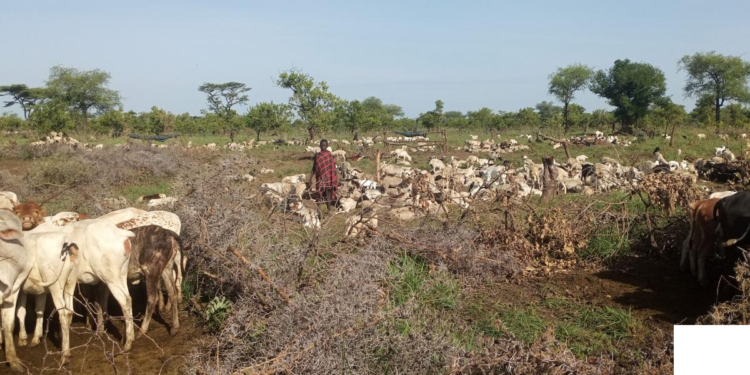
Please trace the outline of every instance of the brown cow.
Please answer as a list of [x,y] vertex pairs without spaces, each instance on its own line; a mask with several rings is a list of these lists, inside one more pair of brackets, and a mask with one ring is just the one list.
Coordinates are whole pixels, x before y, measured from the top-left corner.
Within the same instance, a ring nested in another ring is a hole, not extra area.
[[696,262],[697,268],[698,279],[701,284],[705,286],[705,265],[706,259],[711,251],[716,240],[716,231],[719,223],[714,219],[714,208],[716,204],[720,199],[714,198],[694,202],[689,205],[689,209],[691,218],[691,231],[687,248],[683,245],[683,254],[680,268],[684,268],[685,256],[685,251],[689,250],[691,274],[696,275]]
[[[136,280],[145,279],[147,295],[147,305],[145,314],[141,327],[142,333],[147,333],[151,318],[159,299],[160,289],[159,282],[166,268],[173,265],[173,260],[176,251],[180,249],[179,236],[171,231],[155,225],[149,225],[130,229],[136,235],[132,240],[131,255],[128,272],[128,280]],[[170,334],[175,335],[179,328],[178,308],[174,302],[171,309],[172,315]],[[177,289],[174,283],[165,282],[165,287],[170,301],[177,301]]]
[[44,222],[44,218],[46,215],[46,211],[41,206],[31,200],[30,202],[18,204],[13,211],[22,221],[22,229],[25,231],[32,229]]

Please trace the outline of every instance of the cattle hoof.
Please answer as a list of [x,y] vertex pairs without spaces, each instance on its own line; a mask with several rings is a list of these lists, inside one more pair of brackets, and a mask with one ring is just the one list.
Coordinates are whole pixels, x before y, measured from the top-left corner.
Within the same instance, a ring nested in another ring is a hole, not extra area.
[[61,366],[65,366],[69,364],[70,362],[70,355],[65,355],[61,357]]
[[40,343],[40,339],[36,338],[35,338],[33,339],[32,339],[28,347],[29,348],[33,348],[39,345]]
[[26,368],[19,362],[21,361],[14,361],[9,363],[12,371],[15,372],[24,373],[26,372]]
[[23,339],[19,337],[18,341],[18,345],[19,347],[23,347],[27,346],[28,342],[28,340],[27,338],[23,338]]
[[171,336],[176,336],[179,332],[179,327],[172,327],[169,332]]

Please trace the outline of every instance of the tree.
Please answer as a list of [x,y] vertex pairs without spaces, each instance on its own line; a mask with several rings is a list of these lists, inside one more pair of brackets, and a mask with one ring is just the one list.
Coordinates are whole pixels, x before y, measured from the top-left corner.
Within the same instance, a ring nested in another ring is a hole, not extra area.
[[110,78],[110,74],[101,70],[81,71],[74,68],[56,66],[51,69],[47,85],[50,97],[58,99],[65,103],[81,117],[85,137],[87,137],[87,124],[90,110],[94,109],[97,113],[103,113],[111,110],[120,103],[120,97],[118,92],[107,88]]
[[242,105],[248,102],[249,98],[244,94],[252,89],[243,83],[235,82],[228,82],[224,83],[205,83],[197,89],[206,94],[209,110],[224,120],[226,129],[229,131],[230,139],[234,143],[235,132],[242,127],[243,121],[237,118],[237,113],[231,108],[237,105]]
[[117,137],[121,136],[125,129],[127,125],[126,116],[122,109],[117,109],[119,110],[110,111],[100,116],[96,120],[97,128],[103,132],[111,132],[112,137]]
[[726,56],[712,52],[691,55],[684,55],[678,64],[681,70],[685,70],[687,74],[686,84],[684,90],[686,97],[701,97],[710,95],[713,100],[715,115],[715,119],[717,126],[721,123],[721,107],[728,101],[750,101],[750,87],[748,87],[748,79],[750,79],[750,63],[743,61],[740,57],[732,56]]
[[292,116],[288,105],[263,102],[251,107],[245,117],[245,120],[248,127],[256,132],[256,140],[260,140],[260,134],[263,132],[273,131],[289,124]]
[[16,104],[20,105],[22,108],[24,119],[28,119],[28,115],[30,114],[37,102],[45,98],[47,94],[45,88],[30,88],[24,84],[11,84],[13,85],[0,86],[0,96],[10,96],[12,100],[5,101],[5,106],[6,108]]
[[665,77],[661,70],[647,63],[636,63],[626,60],[616,60],[608,72],[601,70],[596,73],[592,81],[591,91],[603,98],[608,99],[609,104],[615,107],[614,115],[621,120],[626,130],[630,130],[630,126],[639,122],[647,113],[650,105],[664,100],[666,89]]
[[3,113],[0,117],[0,130],[7,131],[18,131],[24,123],[22,119],[18,117],[18,115],[14,113]]
[[538,128],[541,124],[541,120],[539,115],[532,107],[528,107],[520,110],[516,115],[516,124],[519,126],[524,126],[534,128]]
[[207,96],[207,102],[210,110],[217,115],[228,118],[233,106],[238,105],[243,105],[249,101],[248,96],[244,94],[252,89],[243,83],[235,82],[227,82],[225,83],[205,83],[198,88],[199,91],[204,92]]
[[464,114],[459,111],[448,111],[444,113],[444,123],[446,127],[460,129],[464,129],[468,124],[467,118]]
[[[598,109],[591,112],[590,120],[589,124],[596,127],[600,128],[605,125],[613,125],[615,121],[614,115],[609,111],[602,109]],[[611,131],[614,132],[614,125]]]
[[495,114],[492,110],[486,107],[484,107],[476,111],[468,111],[467,116],[469,125],[473,128],[482,129],[488,131],[499,128],[499,116]]
[[549,93],[553,95],[563,103],[563,113],[565,132],[567,133],[570,125],[568,120],[569,114],[569,106],[574,97],[576,92],[587,87],[593,74],[593,69],[587,66],[580,64],[575,64],[562,68],[558,68],[556,72],[550,75],[549,89]]
[[293,69],[286,72],[282,72],[276,82],[279,87],[290,89],[293,93],[288,102],[306,126],[308,131],[309,139],[312,140],[317,132],[331,125],[335,118],[334,109],[339,100],[336,96],[328,91],[329,87],[326,82],[321,81],[316,83],[313,77],[298,70]]
[[423,126],[429,129],[434,128],[438,128],[443,124],[445,120],[445,116],[443,112],[444,104],[441,99],[435,102],[435,109],[419,115],[417,122]]
[[551,126],[556,116],[562,112],[562,108],[558,106],[551,102],[544,101],[536,104],[536,109],[539,113],[541,124],[545,126]]
[[69,132],[75,128],[75,122],[68,111],[69,105],[59,99],[55,98],[36,105],[34,111],[29,116],[28,120],[36,131],[41,134],[52,131],[59,132]]

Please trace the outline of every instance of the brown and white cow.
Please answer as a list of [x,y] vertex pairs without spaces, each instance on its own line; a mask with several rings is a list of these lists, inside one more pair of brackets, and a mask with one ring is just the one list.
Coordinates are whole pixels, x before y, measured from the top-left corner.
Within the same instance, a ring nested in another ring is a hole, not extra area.
[[[180,249],[179,236],[174,232],[156,225],[148,225],[130,229],[136,235],[132,240],[131,256],[128,271],[128,279],[132,281],[140,281],[141,277],[145,280],[147,295],[147,305],[145,315],[141,327],[142,334],[147,333],[150,321],[159,299],[160,292],[159,283],[164,273],[170,271],[176,252]],[[170,331],[172,335],[176,334],[179,328],[178,308],[175,302],[173,302],[171,327]],[[164,282],[169,301],[177,301],[177,290],[174,282]]]
[[701,284],[705,284],[705,263],[707,258],[713,247],[716,240],[716,231],[718,226],[718,222],[714,217],[714,207],[720,198],[712,198],[694,202],[689,205],[690,233],[683,244],[681,260],[680,266],[681,270],[685,270],[687,257],[689,254],[691,274],[695,275],[697,270],[698,279]]

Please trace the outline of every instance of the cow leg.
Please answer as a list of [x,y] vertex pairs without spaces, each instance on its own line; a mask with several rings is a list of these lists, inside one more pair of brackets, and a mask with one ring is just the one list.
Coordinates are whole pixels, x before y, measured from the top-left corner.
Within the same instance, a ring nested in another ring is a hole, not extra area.
[[[170,311],[172,307],[172,302],[171,298],[167,298],[166,303],[165,302],[163,296],[161,292],[161,288],[159,288],[158,299],[158,310],[160,313],[163,312]],[[161,281],[167,289],[170,283],[174,283],[173,276],[174,278],[174,271],[171,269],[166,269],[161,275]]]
[[146,276],[147,305],[144,317],[140,327],[141,329],[139,336],[148,332],[149,324],[155,308],[158,302],[160,292],[159,285],[160,275],[154,275],[156,272],[149,271]]
[[680,271],[683,272],[686,270],[687,262],[688,257],[690,249],[690,236],[688,236],[683,242],[680,263]]
[[[13,334],[15,322],[16,304],[17,294],[2,301],[2,310],[0,314],[2,317],[2,325],[5,344],[5,350],[6,360],[10,365],[12,370],[16,372],[25,372],[25,369],[20,360],[17,356],[13,338]],[[11,284],[9,288],[13,287]]]
[[121,279],[114,283],[108,283],[107,286],[113,297],[116,299],[122,310],[125,318],[126,331],[125,336],[125,343],[123,347],[123,351],[129,351],[132,347],[134,336],[133,316],[132,309],[132,299],[127,288],[126,272]]
[[698,274],[698,280],[701,285],[704,286],[706,285],[705,274],[705,265],[706,259],[710,249],[711,244],[704,238],[701,242],[698,248],[697,256]]
[[107,309],[110,292],[109,288],[104,283],[100,283],[95,286],[96,290],[96,299],[95,306],[97,318],[97,331],[101,333],[105,331],[104,312]]
[[44,314],[46,306],[47,294],[35,295],[35,308],[36,320],[34,332],[31,342],[29,346],[31,348],[36,347],[40,343],[43,332],[43,322]]
[[20,292],[18,298],[17,307],[17,311],[16,315],[19,321],[19,325],[18,346],[23,347],[27,345],[28,341],[27,333],[25,324],[27,305],[27,296],[25,292]]
[[[58,284],[53,284],[49,289],[59,318],[61,334],[61,349],[62,353],[61,362],[62,365],[69,363],[70,353],[70,326],[72,321],[73,299],[73,290],[75,286],[74,284],[72,288],[64,288]],[[65,289],[71,289],[67,295]]]
[[[171,301],[171,307],[172,319],[170,325],[170,335],[176,335],[180,327],[178,314],[179,312],[179,302],[177,299],[177,291],[175,282],[173,281],[170,282],[165,280],[165,289],[166,287],[168,301]],[[159,289],[159,296],[161,296],[161,292]]]

